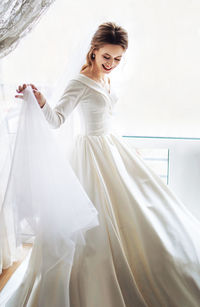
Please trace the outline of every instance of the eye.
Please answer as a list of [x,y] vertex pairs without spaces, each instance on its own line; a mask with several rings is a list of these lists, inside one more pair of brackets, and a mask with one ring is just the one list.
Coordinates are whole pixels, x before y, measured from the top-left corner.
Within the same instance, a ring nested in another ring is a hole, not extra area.
[[116,61],[120,61],[122,59],[115,59]]
[[108,60],[110,58],[105,56],[103,57]]

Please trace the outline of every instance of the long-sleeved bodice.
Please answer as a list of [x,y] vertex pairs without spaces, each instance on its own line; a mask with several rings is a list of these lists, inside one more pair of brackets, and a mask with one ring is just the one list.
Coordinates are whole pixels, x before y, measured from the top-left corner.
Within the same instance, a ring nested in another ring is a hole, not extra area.
[[97,82],[90,78],[82,74],[78,74],[77,76],[70,81],[56,107],[53,109],[46,103],[42,109],[45,116],[50,125],[54,128],[58,128],[62,124],[63,124],[67,117],[76,107],[79,111],[82,123],[83,130],[82,133],[88,135],[98,135],[107,134],[111,130],[111,126],[112,118],[114,110],[114,106],[117,100],[117,96],[112,87],[110,87],[110,93]]

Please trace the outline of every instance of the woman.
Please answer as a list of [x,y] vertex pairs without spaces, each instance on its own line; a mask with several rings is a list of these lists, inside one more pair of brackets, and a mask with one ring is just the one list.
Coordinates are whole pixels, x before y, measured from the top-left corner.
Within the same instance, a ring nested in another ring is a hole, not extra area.
[[[74,109],[78,108],[85,130],[77,137],[71,158],[71,164],[82,185],[99,213],[100,226],[88,231],[86,235],[86,246],[77,247],[72,269],[70,283],[70,306],[77,307],[137,307],[143,306],[198,307],[200,300],[200,224],[186,209],[163,182],[119,137],[113,134],[110,125],[116,98],[112,88],[112,83],[108,77],[109,73],[118,66],[128,46],[128,40],[127,31],[113,23],[108,22],[99,26],[91,41],[91,47],[87,55],[86,62],[77,76],[70,81],[59,103],[55,108],[51,109],[43,95],[32,85],[35,96],[43,114],[52,127],[59,128]],[[37,306],[37,292],[32,283],[32,287],[27,295],[29,304],[26,306]],[[20,94],[28,86],[24,84],[18,88],[17,98],[24,98]]]

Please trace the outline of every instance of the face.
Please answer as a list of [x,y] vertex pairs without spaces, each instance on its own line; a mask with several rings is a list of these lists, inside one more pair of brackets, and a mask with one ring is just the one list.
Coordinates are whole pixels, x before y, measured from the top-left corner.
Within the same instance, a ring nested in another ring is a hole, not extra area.
[[125,53],[125,50],[119,45],[117,45],[107,44],[97,50],[94,50],[95,58],[94,65],[97,70],[101,73],[108,74],[115,68],[118,66],[124,53]]

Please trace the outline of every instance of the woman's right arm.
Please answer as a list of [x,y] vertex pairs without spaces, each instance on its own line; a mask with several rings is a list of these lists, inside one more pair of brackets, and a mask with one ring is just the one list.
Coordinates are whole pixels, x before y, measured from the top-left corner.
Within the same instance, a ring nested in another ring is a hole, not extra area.
[[[63,94],[58,102],[58,104],[53,110],[49,105],[44,97],[38,90],[34,90],[33,86],[31,85],[33,89],[34,93],[35,96],[37,100],[46,119],[52,128],[59,128],[65,121],[68,115],[73,111],[80,101],[80,100],[86,89],[86,88],[80,81],[74,80],[70,80],[66,88],[65,89]],[[23,89],[21,86],[22,91],[24,89],[24,85],[23,84]]]

